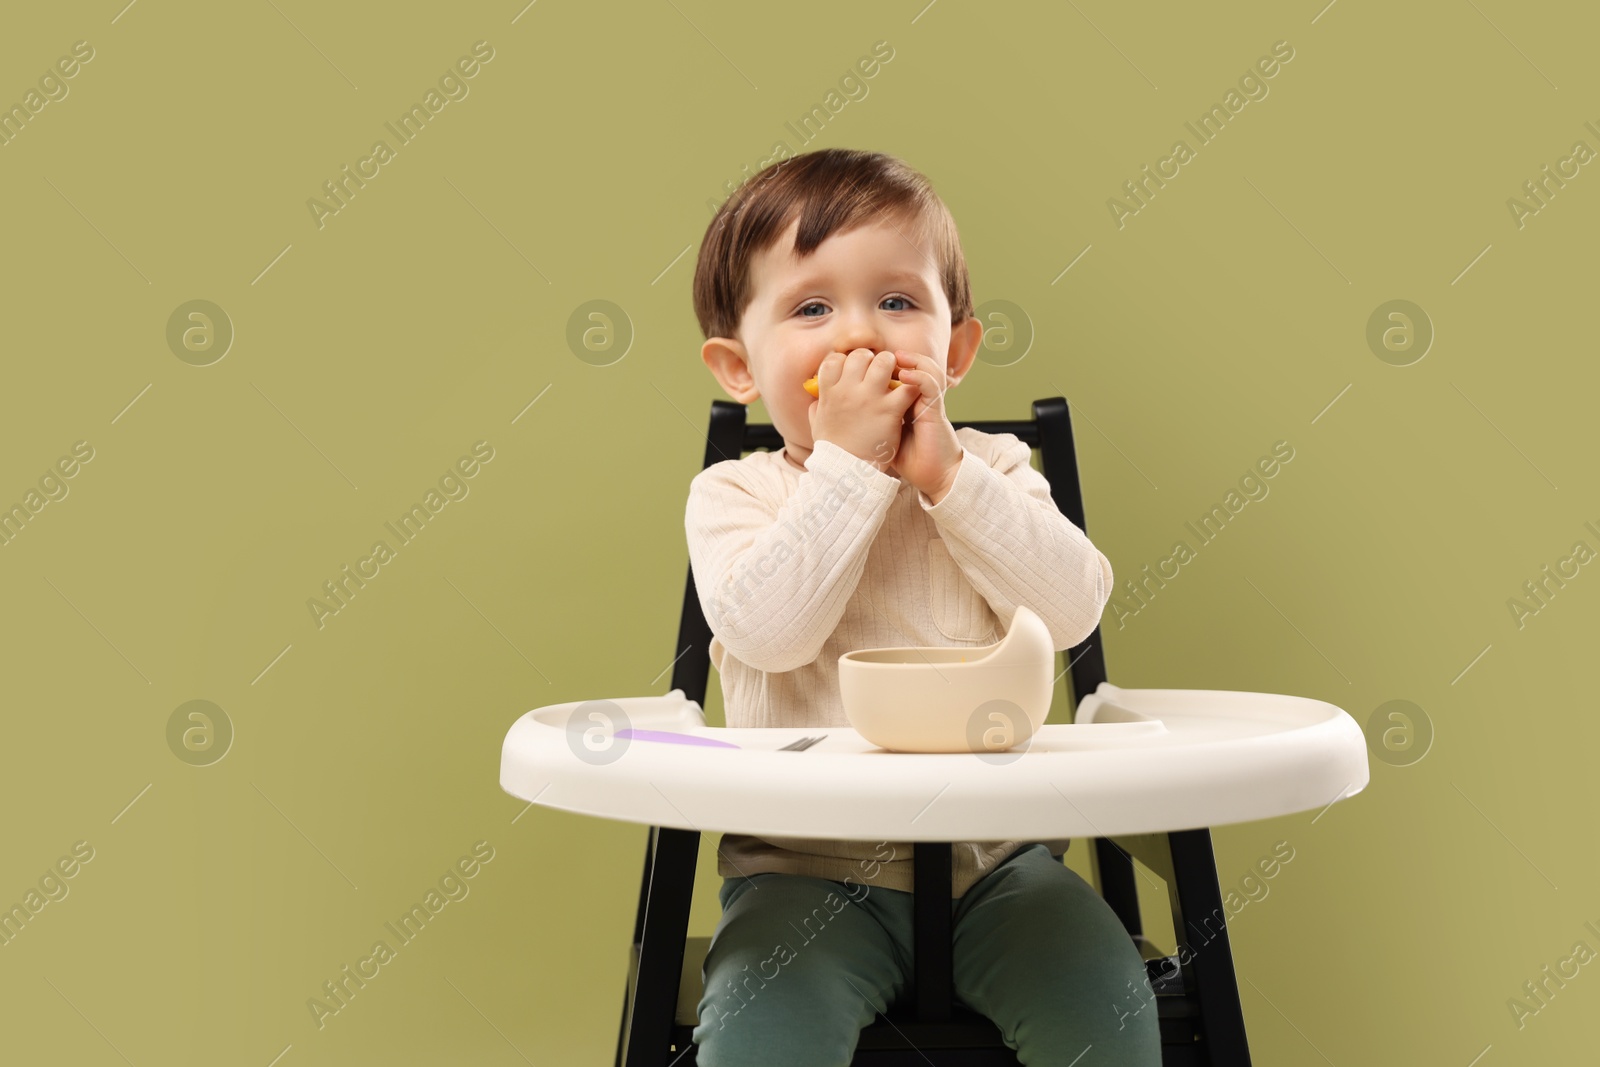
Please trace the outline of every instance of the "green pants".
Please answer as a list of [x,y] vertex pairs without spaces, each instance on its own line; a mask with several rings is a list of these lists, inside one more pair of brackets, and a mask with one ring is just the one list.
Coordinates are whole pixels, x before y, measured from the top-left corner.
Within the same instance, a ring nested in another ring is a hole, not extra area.
[[[698,1064],[708,1067],[848,1067],[862,1028],[909,993],[914,977],[913,895],[909,892],[790,874],[764,873],[725,879],[718,896],[723,910],[702,970],[704,991],[693,1036]],[[992,1019],[1022,1064],[1082,1067],[1160,1067],[1161,1057],[1157,1014],[1140,954],[1118,918],[1096,891],[1041,843],[1021,847],[952,903],[953,981],[956,1002]]]

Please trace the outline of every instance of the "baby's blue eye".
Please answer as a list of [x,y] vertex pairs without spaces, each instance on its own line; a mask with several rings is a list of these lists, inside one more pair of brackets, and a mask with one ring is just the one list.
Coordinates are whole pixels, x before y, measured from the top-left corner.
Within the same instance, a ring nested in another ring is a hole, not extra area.
[[[805,314],[808,308],[815,307],[824,308],[827,306],[817,301],[811,301],[797,309],[802,317],[819,317]],[[900,301],[908,306],[904,308],[893,308],[889,310],[910,310],[911,302],[907,297],[896,295],[888,297],[884,298],[885,301]]]

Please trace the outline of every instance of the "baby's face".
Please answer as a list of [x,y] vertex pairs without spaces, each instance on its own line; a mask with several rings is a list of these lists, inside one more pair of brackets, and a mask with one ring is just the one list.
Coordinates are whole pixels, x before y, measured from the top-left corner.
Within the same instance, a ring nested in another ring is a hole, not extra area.
[[[927,355],[944,365],[949,354],[951,335],[950,309],[932,252],[916,228],[896,219],[829,236],[811,255],[800,260],[792,250],[798,220],[751,262],[752,299],[738,329],[755,386],[773,422],[793,452],[808,455],[813,445],[807,409],[815,400],[803,387],[830,352],[901,350]],[[947,373],[946,388],[958,381]]]

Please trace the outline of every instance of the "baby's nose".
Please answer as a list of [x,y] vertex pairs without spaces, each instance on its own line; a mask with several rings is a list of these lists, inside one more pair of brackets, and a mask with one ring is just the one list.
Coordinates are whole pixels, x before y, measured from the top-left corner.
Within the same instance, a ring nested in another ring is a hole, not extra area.
[[848,354],[861,347],[874,352],[882,351],[887,347],[885,339],[870,315],[861,314],[851,310],[838,312],[833,339],[835,350]]

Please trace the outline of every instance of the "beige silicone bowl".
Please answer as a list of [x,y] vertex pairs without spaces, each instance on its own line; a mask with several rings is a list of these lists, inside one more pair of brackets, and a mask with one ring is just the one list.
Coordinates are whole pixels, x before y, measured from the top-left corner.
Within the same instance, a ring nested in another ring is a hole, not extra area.
[[1055,652],[1047,627],[1032,609],[1019,605],[1002,641],[985,647],[895,647],[852,651],[839,656],[839,678],[843,705],[851,726],[870,742],[892,751],[932,753],[1001,752],[1023,743],[1045,723],[1051,701]]

